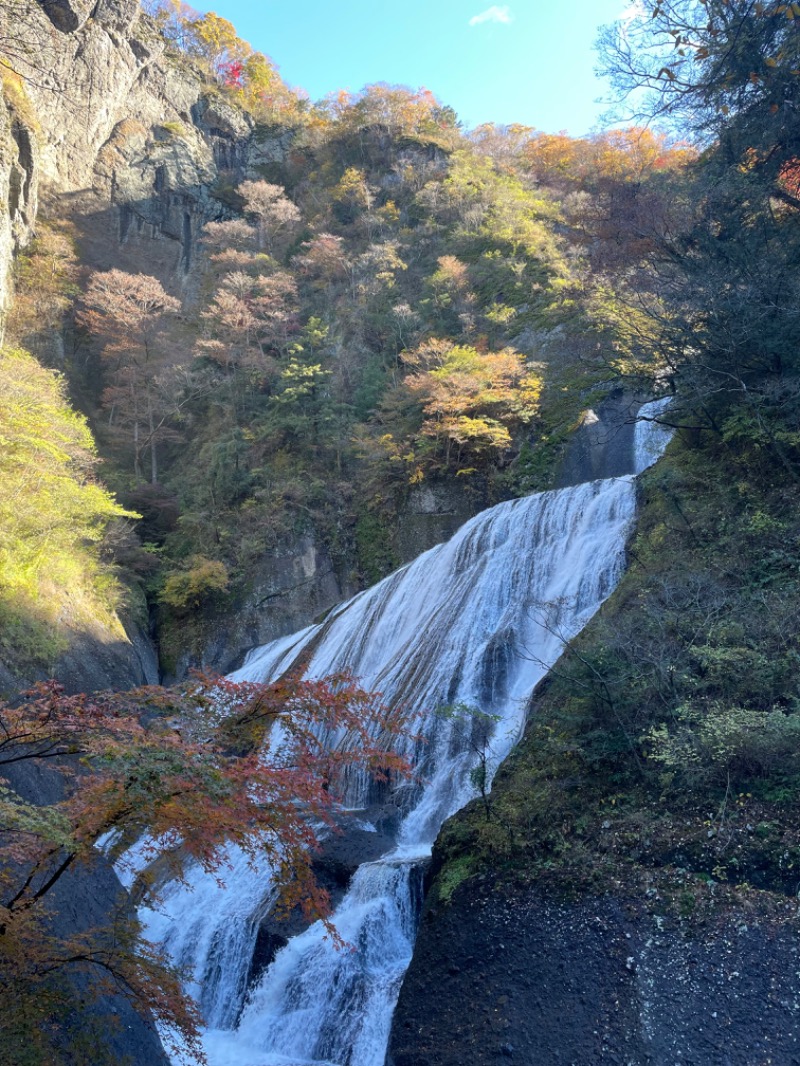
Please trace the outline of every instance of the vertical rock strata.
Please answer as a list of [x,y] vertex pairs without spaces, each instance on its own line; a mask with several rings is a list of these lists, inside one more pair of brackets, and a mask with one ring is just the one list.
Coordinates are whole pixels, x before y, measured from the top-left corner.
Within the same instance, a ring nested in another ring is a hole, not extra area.
[[[223,100],[216,98],[185,59],[178,60],[167,52],[165,42],[135,0],[100,0],[93,6],[74,0],[41,0],[36,4],[19,1],[0,14],[0,31],[13,39],[13,71],[4,76],[4,105],[0,135],[0,185],[8,209],[1,212],[0,287],[7,290],[7,268],[14,247],[28,240],[35,219],[37,182],[47,197],[59,199],[59,209],[85,221],[88,251],[96,253],[100,229],[108,246],[93,265],[104,267],[106,261],[133,269],[149,263],[151,273],[188,275],[193,261],[192,244],[202,220],[225,217],[228,208],[213,192],[222,172],[237,179],[265,148],[251,143],[251,121]],[[135,246],[139,237],[146,242],[146,251],[126,253],[122,245]],[[166,242],[169,252],[154,248],[149,238]]]
[[20,105],[21,95],[12,91],[18,87],[11,83],[0,98],[0,204],[3,208],[0,212],[0,341],[2,340],[4,319],[9,305],[9,274],[15,253],[29,241],[36,218],[39,176],[37,141]]

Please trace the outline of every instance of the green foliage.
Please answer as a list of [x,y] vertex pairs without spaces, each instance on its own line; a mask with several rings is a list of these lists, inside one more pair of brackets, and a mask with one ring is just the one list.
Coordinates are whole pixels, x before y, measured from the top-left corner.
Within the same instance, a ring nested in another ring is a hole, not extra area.
[[473,860],[468,856],[462,856],[447,864],[439,873],[435,883],[435,890],[438,898],[442,903],[449,904],[457,888],[469,878],[473,872]]
[[364,512],[358,519],[355,529],[355,541],[358,565],[360,574],[367,585],[374,584],[397,567],[399,561],[392,547],[391,534],[385,521],[373,512]]
[[179,612],[199,608],[202,603],[227,591],[229,583],[229,573],[223,562],[196,555],[189,558],[187,568],[166,574],[159,598],[163,603]]
[[[185,55],[208,76],[204,99],[210,109],[250,112],[265,159],[263,179],[236,184],[224,173],[210,193],[226,205],[226,221],[206,224],[194,249],[198,301],[181,308],[151,277],[147,320],[131,322],[132,276],[110,270],[91,279],[77,321],[93,334],[78,389],[86,403],[106,412],[95,420],[104,450],[115,457],[114,481],[127,503],[146,511],[140,533],[158,552],[126,547],[124,560],[157,602],[162,647],[177,662],[182,637],[199,649],[207,638],[201,606],[224,610],[244,594],[255,562],[308,532],[330,554],[342,578],[374,579],[396,563],[390,536],[412,488],[425,478],[465,480],[475,508],[499,497],[550,485],[563,441],[581,413],[582,401],[563,402],[564,366],[581,394],[597,377],[579,361],[599,335],[611,346],[617,333],[589,305],[581,229],[566,211],[561,190],[535,178],[522,150],[534,134],[523,130],[466,135],[454,115],[427,91],[379,84],[311,106],[286,89],[268,58],[253,51],[225,18],[195,12],[176,0],[148,0],[147,33],[164,33],[174,65]],[[61,314],[75,276],[74,256],[59,266],[53,313]],[[51,266],[38,249],[19,269],[32,286]],[[443,344],[441,365],[422,365],[414,359],[434,337]],[[226,568],[227,586],[219,575],[187,562],[197,556]],[[159,127],[164,138],[181,138],[184,129],[171,120]],[[26,642],[37,640],[35,620],[29,615]],[[145,475],[151,482],[151,497],[141,496]],[[616,162],[636,153],[620,147]]]
[[707,705],[684,704],[676,709],[674,722],[653,727],[647,735],[649,757],[663,766],[672,780],[679,779],[694,787],[728,783],[739,791],[759,779],[768,779],[777,775],[796,775],[800,769],[800,715],[777,708],[762,710],[713,702]]
[[408,388],[421,399],[425,417],[420,428],[420,437],[444,442],[445,464],[449,466],[453,444],[458,448],[457,472],[466,473],[466,464],[479,462],[483,457],[506,453],[511,445],[511,430],[516,426],[529,424],[537,414],[543,381],[533,368],[527,366],[519,353],[508,347],[500,352],[480,352],[475,348],[443,342],[431,341],[404,357],[407,363],[420,369],[406,380]]
[[55,807],[31,804],[23,800],[15,791],[0,784],[0,816],[3,826],[9,834],[22,835],[33,835],[43,840],[50,848],[74,850],[74,844],[70,823],[66,814]]
[[784,119],[787,100],[796,101],[798,39],[793,12],[786,5],[674,1],[643,11],[606,36],[605,53],[621,90],[642,103],[641,89],[653,90],[652,114],[685,117],[706,140],[708,151],[683,174],[652,136],[620,154],[612,137],[592,146],[557,137],[535,137],[522,149],[540,180],[547,175],[578,190],[564,214],[587,234],[588,292],[562,286],[565,325],[574,309],[593,324],[598,368],[675,388],[670,418],[684,428],[668,457],[641,480],[641,520],[630,547],[630,569],[604,610],[568,648],[538,695],[524,743],[497,776],[492,796],[494,820],[508,829],[504,837],[473,808],[444,833],[440,848],[447,865],[465,856],[563,892],[641,890],[683,920],[705,920],[710,910],[747,897],[754,886],[793,897],[796,893],[800,660],[796,637],[800,588],[800,375],[797,294],[800,238],[795,109]]
[[78,260],[73,225],[69,222],[44,219],[40,210],[37,220],[37,236],[16,256],[13,266],[14,298],[6,319],[6,337],[15,341],[10,347],[32,348],[41,343],[48,330],[59,330],[78,293]]
[[[708,881],[729,883],[740,898],[749,884],[794,895],[796,828],[800,811],[799,718],[800,660],[796,637],[800,584],[800,541],[794,519],[800,497],[775,466],[765,468],[757,452],[732,454],[711,434],[674,443],[667,457],[643,477],[640,521],[630,547],[630,568],[601,614],[570,644],[537,697],[524,740],[499,771],[492,790],[490,823],[476,804],[446,830],[438,847],[447,864],[467,856],[474,868],[534,879],[541,888],[566,893],[659,887],[659,906],[698,920],[724,901],[718,886],[715,903]],[[752,833],[759,822],[774,826],[766,836]]]
[[[342,515],[343,502],[361,497],[382,524],[393,522],[409,486],[425,476],[467,475],[488,486],[495,470],[512,460],[540,414],[545,368],[508,344],[510,332],[525,328],[552,301],[549,284],[565,277],[565,266],[553,228],[557,209],[541,194],[528,194],[522,182],[479,156],[464,142],[450,159],[442,153],[434,164],[382,127],[356,124],[381,111],[392,124],[418,121],[429,104],[377,88],[366,100],[332,103],[324,130],[297,140],[297,152],[271,172],[285,212],[299,211],[302,239],[274,250],[280,262],[255,253],[259,235],[250,220],[210,225],[206,236],[206,283],[214,295],[203,314],[205,326],[196,350],[211,384],[185,407],[182,429],[192,446],[175,448],[162,478],[180,501],[181,517],[164,544],[164,565],[176,572],[187,555],[206,553],[210,537],[235,587],[253,559],[276,547],[284,537],[313,526],[343,565],[355,563],[365,581],[386,571],[395,556],[368,543],[360,506]],[[434,330],[442,338],[440,363],[420,364],[421,339]],[[536,452],[543,482],[552,468],[555,449],[544,447]],[[276,323],[276,299],[263,286],[278,284],[288,293]],[[233,189],[229,202],[242,206]],[[281,189],[293,189],[291,203]]]
[[163,131],[171,139],[185,139],[187,134],[186,128],[182,122],[178,121],[166,121],[158,128]]
[[372,201],[372,194],[365,179],[363,172],[351,166],[345,172],[340,180],[331,193],[335,214],[338,221],[345,224],[354,222],[370,205]]
[[21,672],[31,666],[51,668],[60,654],[67,649],[68,643],[63,628],[55,622],[47,607],[20,592],[14,593],[6,591],[0,596],[0,647],[3,659]]
[[60,647],[60,619],[80,623],[98,615],[113,624],[113,614],[119,596],[111,573],[101,560],[99,548],[110,521],[131,516],[91,477],[96,460],[94,444],[85,419],[69,408],[62,380],[23,351],[4,349],[0,353],[0,477],[4,487],[0,500],[0,638],[5,654],[20,661],[50,661]]
[[799,293],[800,221],[795,144],[798,132],[796,107],[786,103],[797,98],[798,37],[791,8],[785,5],[712,2],[700,6],[688,0],[673,0],[606,33],[603,43],[604,59],[621,92],[647,99],[657,114],[679,117],[706,143],[707,151],[671,189],[674,202],[655,219],[634,281],[605,317],[624,338],[621,361],[630,367],[668,377],[679,395],[674,417],[688,425],[709,427],[750,463],[760,459],[780,466],[796,484],[800,467],[800,329],[795,311]]
[[[24,78],[15,71],[11,63],[4,61],[0,73],[0,89],[5,100],[16,114],[21,117],[29,129],[37,132],[42,129],[34,106],[26,89]],[[12,21],[24,18],[24,11],[12,8],[7,12]],[[3,34],[3,40],[5,48],[12,44],[14,39],[12,35]],[[23,54],[27,62],[28,46],[23,46]]]

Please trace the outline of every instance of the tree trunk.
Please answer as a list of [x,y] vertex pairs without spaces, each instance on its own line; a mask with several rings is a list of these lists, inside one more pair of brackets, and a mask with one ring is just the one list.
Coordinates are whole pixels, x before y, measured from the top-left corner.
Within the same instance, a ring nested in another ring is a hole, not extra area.
[[134,472],[137,478],[141,478],[142,474],[140,448],[140,431],[138,418],[134,423]]
[[151,469],[151,482],[155,485],[158,481],[158,469],[157,458],[156,437],[153,416],[152,405],[148,399],[148,414],[150,445]]

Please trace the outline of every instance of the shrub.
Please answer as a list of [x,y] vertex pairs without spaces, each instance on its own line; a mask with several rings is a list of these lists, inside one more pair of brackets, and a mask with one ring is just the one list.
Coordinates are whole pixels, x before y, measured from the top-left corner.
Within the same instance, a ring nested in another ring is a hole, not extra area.
[[736,785],[767,777],[779,766],[783,771],[797,767],[800,748],[800,716],[775,708],[765,711],[716,702],[706,706],[686,704],[677,709],[674,724],[654,727],[647,736],[650,758],[661,764],[669,773],[689,784],[704,782],[723,783],[727,780]]
[[204,602],[227,590],[229,583],[229,573],[223,562],[196,555],[189,560],[190,568],[171,572],[166,575],[160,597],[161,602],[178,611],[192,610],[198,607]]

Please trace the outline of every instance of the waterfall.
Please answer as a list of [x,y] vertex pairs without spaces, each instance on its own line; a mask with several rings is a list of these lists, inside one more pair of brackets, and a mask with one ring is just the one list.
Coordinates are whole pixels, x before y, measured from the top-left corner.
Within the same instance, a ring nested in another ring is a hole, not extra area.
[[671,397],[667,396],[642,406],[638,413],[639,420],[634,427],[634,448],[633,465],[634,473],[639,474],[654,464],[661,455],[672,437],[674,430],[654,420],[664,413],[671,401]]
[[[383,1066],[392,1012],[411,954],[420,904],[423,867],[442,822],[477,794],[469,774],[482,754],[490,776],[520,736],[532,689],[616,586],[624,564],[624,549],[635,511],[635,475],[631,474],[502,503],[471,519],[453,537],[332,612],[325,622],[252,651],[233,680],[263,681],[277,677],[303,657],[307,678],[349,669],[364,688],[381,692],[386,702],[400,700],[420,713],[425,742],[408,750],[423,784],[403,791],[397,798],[404,812],[394,847],[379,859],[359,866],[332,920],[351,950],[334,947],[320,922],[292,938],[254,982],[250,976],[258,929],[275,896],[268,868],[254,868],[237,849],[229,849],[224,890],[213,876],[191,869],[187,885],[168,885],[158,912],[142,911],[149,937],[164,945],[200,1004],[207,1025],[204,1040],[210,1066]],[[637,474],[656,461],[669,435],[658,423],[639,422],[636,428],[633,467]],[[491,736],[476,742],[470,717],[433,712],[460,704],[491,716]],[[348,784],[347,807],[364,810],[374,800],[374,786],[367,776],[355,776]],[[660,400],[641,409],[644,416],[657,417],[667,401]]]

